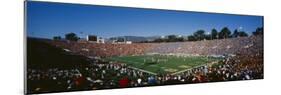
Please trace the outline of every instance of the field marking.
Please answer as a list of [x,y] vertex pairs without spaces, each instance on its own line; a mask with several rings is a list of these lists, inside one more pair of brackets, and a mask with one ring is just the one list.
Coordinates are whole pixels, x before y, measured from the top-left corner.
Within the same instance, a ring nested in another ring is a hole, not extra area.
[[[133,69],[137,70],[148,73],[153,75],[157,75],[157,74],[149,71],[137,68],[135,67],[129,66],[127,67]],[[141,64],[145,64],[143,63],[137,62],[124,60],[119,59],[115,58],[109,58],[111,59],[119,61],[127,62]]]
[[208,63],[207,64],[197,65],[197,66],[186,69],[173,73],[170,75],[175,75],[179,73],[185,72],[193,69],[196,68],[207,65]]
[[214,61],[212,62],[200,65],[196,65],[198,66],[193,67],[183,70],[173,73],[170,75],[175,75],[179,73],[185,72],[193,69],[196,68],[203,66],[205,66],[209,64],[211,64],[218,63]]
[[157,75],[158,74],[145,70],[134,67],[129,66],[127,67],[133,69],[137,70],[148,73],[153,75]]

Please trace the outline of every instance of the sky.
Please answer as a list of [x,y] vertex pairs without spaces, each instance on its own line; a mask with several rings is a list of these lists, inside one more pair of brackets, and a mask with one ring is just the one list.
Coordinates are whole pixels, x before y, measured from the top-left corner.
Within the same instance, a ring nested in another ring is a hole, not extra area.
[[27,4],[26,22],[27,24],[27,36],[30,37],[47,38],[51,39],[55,36],[59,36],[64,37],[64,35],[71,32],[76,33],[79,37],[84,38],[88,35],[95,35],[106,38],[114,37],[119,36],[150,36],[179,35],[187,36],[192,34],[198,30],[202,29],[206,31],[206,33],[210,32],[213,27],[219,31],[224,27],[228,27],[232,32],[236,29],[241,28],[242,31],[245,31],[249,34],[256,30],[257,27],[263,27],[263,17],[259,16],[220,14],[184,11],[179,11],[148,9],[136,8],[114,7],[106,6],[88,5],[72,4],[60,3],[40,2],[28,1]]

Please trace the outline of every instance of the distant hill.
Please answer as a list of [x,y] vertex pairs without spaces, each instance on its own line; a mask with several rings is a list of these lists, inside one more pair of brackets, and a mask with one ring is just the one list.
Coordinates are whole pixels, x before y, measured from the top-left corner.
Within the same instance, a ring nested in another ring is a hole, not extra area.
[[127,41],[138,42],[147,41],[151,41],[156,39],[160,37],[161,36],[153,36],[149,37],[135,36],[120,36],[116,37],[112,37],[108,39],[110,40],[123,39],[124,37]]

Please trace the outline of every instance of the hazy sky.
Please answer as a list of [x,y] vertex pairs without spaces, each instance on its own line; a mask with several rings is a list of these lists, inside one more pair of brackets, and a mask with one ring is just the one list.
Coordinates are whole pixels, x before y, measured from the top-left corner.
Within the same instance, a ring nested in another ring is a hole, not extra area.
[[109,38],[107,37],[122,36],[157,36],[174,34],[178,35],[182,35],[186,36],[191,34],[197,30],[202,29],[209,33],[214,27],[219,31],[226,26],[233,32],[233,30],[242,27],[242,30],[250,34],[258,27],[263,27],[263,18],[260,16],[245,16],[239,15],[217,14],[209,13],[189,12],[179,11],[157,10],[145,9],[133,8],[111,7],[105,6],[85,5],[71,4],[57,3],[35,2],[30,2],[30,0],[27,4],[27,35],[32,37],[51,38],[54,36],[60,36],[64,37],[66,33],[74,32],[80,37],[86,38],[84,37],[89,34]]

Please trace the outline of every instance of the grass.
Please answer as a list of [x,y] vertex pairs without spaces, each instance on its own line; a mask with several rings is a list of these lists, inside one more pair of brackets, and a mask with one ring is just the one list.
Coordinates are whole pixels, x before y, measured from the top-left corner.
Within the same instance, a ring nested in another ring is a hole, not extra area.
[[204,65],[211,62],[221,60],[218,58],[208,57],[200,56],[196,56],[180,57],[169,55],[162,56],[160,55],[142,55],[140,56],[127,56],[111,57],[106,59],[106,60],[115,61],[119,62],[124,63],[132,67],[134,67],[140,69],[158,74],[168,74],[175,73],[180,71],[185,70],[196,67],[197,66]]

